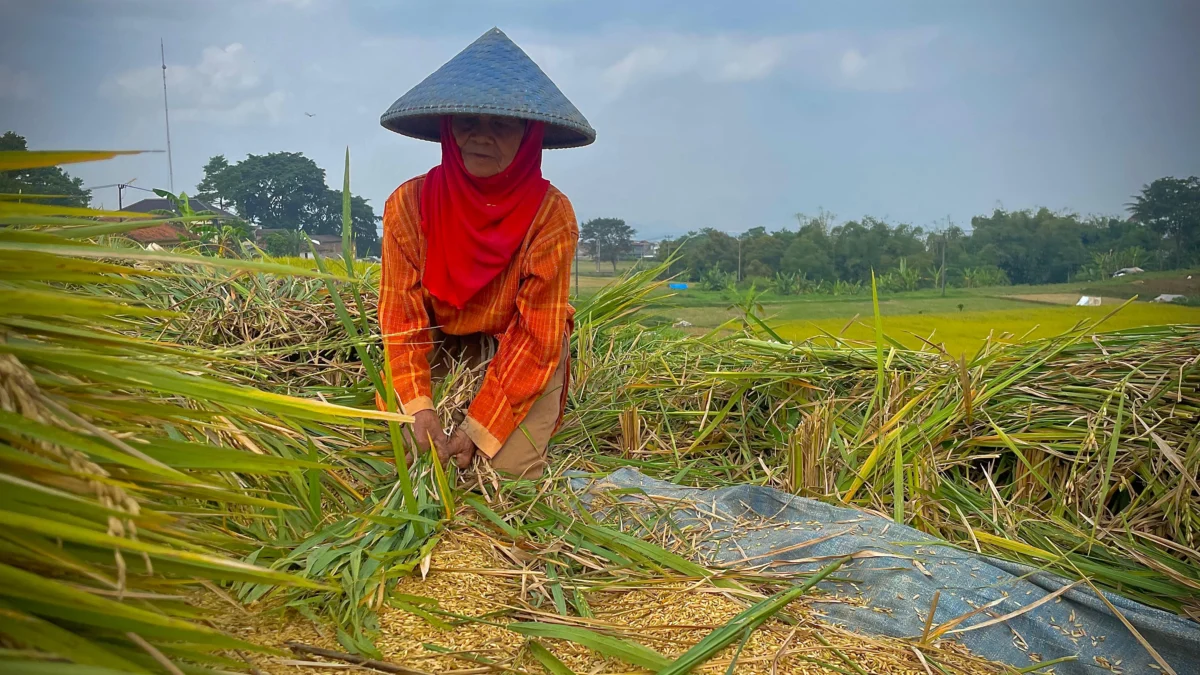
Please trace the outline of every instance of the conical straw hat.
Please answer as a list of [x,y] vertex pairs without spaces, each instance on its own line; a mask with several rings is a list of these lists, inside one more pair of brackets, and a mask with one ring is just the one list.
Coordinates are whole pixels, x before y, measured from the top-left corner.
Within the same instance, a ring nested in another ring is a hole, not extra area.
[[584,117],[528,55],[497,28],[493,28],[396,101],[381,117],[381,124],[386,128],[409,137],[438,142],[440,138],[440,116],[460,114],[484,114],[514,117],[546,123],[544,148],[567,148],[588,145],[594,141],[596,133]]

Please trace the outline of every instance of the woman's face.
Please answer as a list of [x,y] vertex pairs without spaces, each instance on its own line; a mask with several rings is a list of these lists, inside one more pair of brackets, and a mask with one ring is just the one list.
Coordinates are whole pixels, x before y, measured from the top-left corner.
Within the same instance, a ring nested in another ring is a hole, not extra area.
[[517,118],[486,115],[461,115],[453,117],[451,125],[455,140],[461,152],[466,170],[473,176],[484,178],[496,175],[505,170],[512,162],[519,148],[526,129],[526,122]]

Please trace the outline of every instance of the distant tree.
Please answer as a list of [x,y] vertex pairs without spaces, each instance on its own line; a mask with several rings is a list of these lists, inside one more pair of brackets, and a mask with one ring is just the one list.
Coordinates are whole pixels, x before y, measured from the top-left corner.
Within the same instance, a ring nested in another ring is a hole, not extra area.
[[[172,204],[172,209],[154,209],[152,213],[169,216],[174,215],[183,216],[176,223],[181,225],[219,256],[237,255],[240,250],[240,243],[252,238],[253,234],[251,226],[240,218],[231,218],[224,215],[219,215],[210,210],[193,210],[192,205],[193,201],[184,192],[177,195],[163,189],[155,189],[154,193]],[[210,219],[204,220],[207,215]]]
[[689,278],[698,281],[710,270],[717,270],[732,274],[737,268],[737,253],[738,247],[736,239],[727,233],[711,228],[705,228],[692,234],[681,245],[681,263],[689,272]]
[[[798,214],[799,229],[769,233],[763,228],[754,228],[735,237],[711,227],[689,232],[686,237],[661,242],[657,259],[675,258],[669,274],[702,283],[710,270],[731,274],[738,269],[738,249],[740,243],[743,277],[768,278],[790,290],[791,280],[780,281],[779,274],[798,275],[800,292],[814,288],[836,293],[851,293],[868,287],[872,270],[881,278],[893,273],[880,287],[899,291],[950,283],[975,286],[1064,282],[1080,274],[1097,276],[1110,258],[1124,266],[1166,267],[1170,257],[1184,264],[1200,253],[1200,231],[1195,218],[1193,195],[1200,178],[1156,180],[1131,208],[1135,218],[1087,217],[1044,209],[1013,211],[1000,210],[973,218],[969,232],[945,220],[930,232],[908,224],[893,225],[871,217],[839,223],[825,211],[814,217]],[[1095,262],[1107,254],[1104,266]],[[714,274],[709,285],[718,285]]]
[[1083,227],[1083,243],[1091,253],[1136,248],[1140,248],[1148,252],[1160,249],[1165,242],[1161,234],[1157,233],[1147,225],[1140,222],[1135,218],[1105,217],[1093,216],[1082,221]]
[[913,291],[917,290],[920,279],[920,274],[917,268],[907,264],[907,258],[900,258],[896,273],[904,291]]
[[1168,177],[1158,179],[1143,187],[1141,192],[1128,206],[1130,212],[1135,219],[1151,228],[1162,237],[1172,241],[1176,266],[1185,264],[1185,251],[1194,252],[1194,248],[1200,241],[1200,177],[1193,176],[1183,179]]
[[947,279],[965,268],[975,266],[974,256],[970,249],[971,237],[958,226],[951,224],[943,229],[929,232],[926,237],[925,246],[930,255],[931,263],[930,267],[936,272],[935,286],[940,286],[943,278]]
[[1000,268],[993,266],[965,267],[960,274],[961,285],[967,288],[1008,285],[1010,282],[1005,272]]
[[[222,205],[232,205],[240,217],[264,229],[296,230],[311,234],[340,234],[342,229],[342,191],[329,189],[325,182],[325,172],[312,160],[299,153],[276,152],[265,155],[251,155],[232,165],[221,155],[212,157],[204,168],[204,177],[197,187],[197,197]],[[378,255],[380,244],[376,226],[380,219],[366,199],[351,195],[351,218],[355,239],[356,253],[361,256]]]
[[624,220],[616,218],[595,218],[584,223],[580,232],[580,241],[586,244],[588,249],[596,261],[598,270],[601,260],[607,260],[611,262],[615,274],[617,270],[617,262],[621,255],[631,252],[633,247],[632,243],[635,230],[626,224]]
[[800,275],[793,273],[777,272],[772,284],[772,288],[776,294],[784,296],[792,295],[801,291],[801,279]]
[[764,227],[756,227],[747,231],[740,236],[742,247],[742,258],[743,278],[758,277],[771,278],[780,268],[781,263],[787,244],[781,240],[788,238],[795,233],[785,232],[778,232],[770,235]]
[[239,216],[266,229],[300,229],[314,234],[328,206],[325,172],[310,159],[299,153],[276,152],[265,155],[249,155],[243,160],[219,172],[213,186],[235,205]]
[[723,291],[734,287],[736,283],[736,276],[731,272],[724,272],[718,267],[713,267],[704,272],[701,278],[701,282],[705,290],[716,291]]
[[[379,247],[377,225],[381,218],[375,215],[374,210],[364,198],[352,194],[351,201],[351,220],[357,256],[378,255]],[[323,234],[340,235],[342,231],[342,216],[343,194],[341,190],[326,190],[323,205],[314,215],[314,227],[305,230],[311,234]]]
[[768,264],[761,260],[751,260],[748,263],[743,261],[743,279],[760,279],[769,280],[773,279],[775,272]]
[[993,265],[1000,268],[1014,284],[1037,284],[1066,282],[1073,273],[1090,261],[1090,255],[1083,243],[1084,226],[1074,214],[1059,214],[1043,207],[1036,212],[1027,211],[1008,212],[996,209],[991,216],[978,216],[972,219],[971,245],[976,251],[976,262],[981,266]]
[[[72,177],[59,167],[41,167],[33,169],[26,169],[0,172],[0,194],[63,195],[57,199],[37,200],[41,203],[84,207],[90,204],[91,192],[83,188],[82,179]],[[0,139],[0,151],[27,151],[26,138],[8,130]]]
[[307,242],[308,237],[300,231],[273,232],[267,235],[264,242],[264,247],[267,254],[274,257],[289,256],[299,256],[308,251]]
[[231,182],[234,177],[229,165],[224,155],[217,155],[212,157],[203,169],[204,177],[197,186],[196,193],[197,198],[216,205],[224,210],[233,200],[227,194],[232,192]]
[[780,269],[785,272],[801,274],[816,282],[831,281],[837,277],[831,254],[832,244],[827,226],[823,220],[812,219],[802,222],[799,232],[791,239],[782,256]]

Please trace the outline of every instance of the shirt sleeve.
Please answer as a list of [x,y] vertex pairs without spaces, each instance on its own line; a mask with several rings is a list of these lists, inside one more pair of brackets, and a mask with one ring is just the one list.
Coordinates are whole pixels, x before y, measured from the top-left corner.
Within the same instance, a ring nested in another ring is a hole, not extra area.
[[[378,318],[383,338],[385,353],[391,368],[393,386],[403,412],[410,415],[433,408],[431,379],[428,354],[431,348],[430,321],[420,282],[419,253],[419,217],[412,201],[420,194],[413,182],[397,190],[387,201],[384,209],[381,274]],[[377,407],[386,408],[386,401],[377,394]]]
[[522,263],[522,279],[516,302],[517,312],[499,341],[497,352],[463,423],[463,430],[486,456],[494,457],[522,421],[548,384],[561,359],[568,318],[571,263],[577,243],[578,231],[573,210],[565,198],[560,196],[551,216],[553,221],[541,241],[533,242]]

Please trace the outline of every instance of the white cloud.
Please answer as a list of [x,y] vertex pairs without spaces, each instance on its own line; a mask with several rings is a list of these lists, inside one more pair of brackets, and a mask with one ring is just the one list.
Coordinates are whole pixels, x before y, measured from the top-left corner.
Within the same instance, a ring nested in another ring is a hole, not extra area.
[[4,64],[0,64],[0,99],[9,99],[17,101],[27,101],[35,98],[36,89],[33,77],[28,72],[15,70]]
[[674,66],[670,65],[671,55],[665,48],[649,45],[636,47],[619,61],[606,69],[603,75],[605,81],[613,90],[613,94],[619,94],[635,81],[676,74],[685,70],[690,64],[680,63],[678,57]]
[[940,36],[940,32],[933,27],[911,30],[893,31],[858,39],[834,38],[833,44],[843,43],[837,73],[833,79],[834,85],[845,89],[882,92],[901,91],[913,88],[924,82],[936,79],[934,72],[945,67],[931,52],[935,42]]
[[861,72],[868,62],[857,49],[849,49],[843,54],[841,62],[841,71],[842,75],[848,78],[854,78]]
[[248,124],[258,120],[267,120],[273,123],[281,119],[288,96],[284,91],[275,90],[263,96],[244,99],[232,107],[220,108],[185,108],[172,112],[173,117],[180,121],[206,122],[230,126],[239,126]]
[[602,73],[603,80],[610,88],[610,95],[618,96],[631,86],[660,79],[684,76],[694,76],[706,81],[733,82],[760,80],[770,76],[786,54],[785,44],[777,38],[748,39],[739,37],[720,35],[712,36],[667,35],[656,37],[634,46]]
[[647,36],[631,44],[619,45],[615,57],[612,48],[592,50],[608,54],[609,64],[603,68],[601,78],[611,98],[619,97],[630,88],[672,78],[690,78],[708,82],[745,82],[762,80],[792,72],[834,88],[874,91],[898,91],[913,87],[920,81],[921,69],[927,62],[928,48],[938,36],[936,29],[923,29],[866,33],[818,32],[767,36],[751,38],[729,34],[703,35],[668,34]]
[[785,57],[787,51],[785,42],[777,38],[766,38],[747,42],[726,44],[726,40],[720,40],[716,56],[719,62],[715,72],[715,78],[724,81],[750,81],[764,79],[769,76]]
[[575,51],[568,46],[562,46],[541,42],[533,42],[523,46],[523,50],[548,74],[569,69],[575,66]]
[[[280,120],[289,94],[274,87],[242,44],[235,43],[222,47],[212,46],[204,49],[197,65],[169,65],[166,72],[168,93],[173,115],[176,119],[237,126],[260,123],[274,124]],[[162,94],[162,70],[156,66],[129,71],[116,77],[113,83],[107,87],[140,102],[159,99]]]

